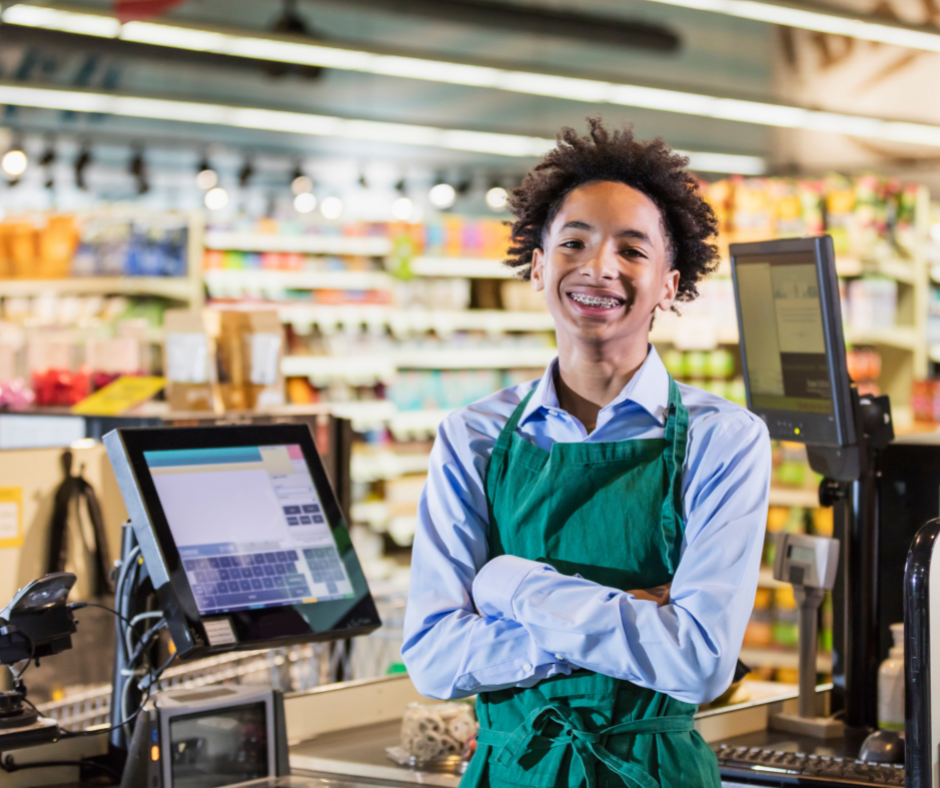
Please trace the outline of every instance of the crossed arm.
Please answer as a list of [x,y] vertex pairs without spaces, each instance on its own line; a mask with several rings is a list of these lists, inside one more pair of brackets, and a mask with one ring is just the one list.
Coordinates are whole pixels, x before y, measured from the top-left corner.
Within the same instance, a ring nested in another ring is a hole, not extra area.
[[686,526],[682,557],[671,586],[634,591],[607,588],[580,578],[561,575],[548,565],[513,556],[503,556],[487,561],[487,504],[482,482],[486,458],[472,465],[460,461],[454,448],[454,436],[443,427],[433,450],[428,482],[420,503],[402,655],[418,691],[435,698],[455,698],[495,689],[532,686],[547,678],[582,668],[621,678],[695,704],[716,698],[731,680],[756,590],[766,517],[770,462],[766,431],[754,421],[718,421],[697,435],[698,467],[685,470],[692,483],[684,484]]

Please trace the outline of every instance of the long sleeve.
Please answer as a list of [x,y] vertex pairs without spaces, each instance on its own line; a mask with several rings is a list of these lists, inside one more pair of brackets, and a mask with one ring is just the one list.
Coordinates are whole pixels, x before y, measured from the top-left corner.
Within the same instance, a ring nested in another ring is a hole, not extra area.
[[686,526],[681,559],[672,583],[670,604],[659,608],[656,602],[639,600],[629,593],[560,574],[548,565],[512,556],[494,558],[477,576],[471,592],[478,609],[486,616],[522,624],[537,646],[575,665],[629,681],[694,704],[713,700],[730,684],[753,603],[758,579],[769,493],[770,449],[766,426],[743,411],[737,416],[707,417],[691,432],[690,453],[695,458],[685,470],[684,499]]
[[486,563],[488,518],[483,476],[495,437],[479,433],[458,413],[443,423],[432,451],[428,480],[420,500],[413,552],[411,581],[405,618],[402,656],[414,685],[424,695],[440,699],[464,697],[483,691],[519,686],[527,687],[558,673],[568,673],[573,669],[539,647],[519,621],[482,617],[475,611],[470,588],[479,569]]

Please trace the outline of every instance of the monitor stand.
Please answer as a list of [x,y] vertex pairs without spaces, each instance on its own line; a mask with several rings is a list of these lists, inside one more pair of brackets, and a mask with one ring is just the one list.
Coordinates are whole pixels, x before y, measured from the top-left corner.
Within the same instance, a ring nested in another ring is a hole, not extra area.
[[844,711],[844,722],[847,728],[870,729],[877,727],[877,678],[880,660],[878,634],[877,536],[878,532],[877,481],[882,450],[895,438],[888,396],[860,396],[852,383],[851,397],[859,444],[851,447],[835,448],[806,445],[810,468],[824,476],[820,486],[820,504],[834,507],[834,537],[841,542],[841,570],[832,593],[833,607],[833,679],[832,708],[834,712]]

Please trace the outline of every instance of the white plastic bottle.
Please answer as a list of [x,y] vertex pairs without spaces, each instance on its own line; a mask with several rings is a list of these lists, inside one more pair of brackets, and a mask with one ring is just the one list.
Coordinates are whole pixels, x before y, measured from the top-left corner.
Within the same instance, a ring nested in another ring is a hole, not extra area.
[[880,665],[878,680],[878,724],[881,729],[901,731],[905,728],[905,686],[904,663],[904,623],[895,623],[890,626],[895,645],[889,650],[889,657]]

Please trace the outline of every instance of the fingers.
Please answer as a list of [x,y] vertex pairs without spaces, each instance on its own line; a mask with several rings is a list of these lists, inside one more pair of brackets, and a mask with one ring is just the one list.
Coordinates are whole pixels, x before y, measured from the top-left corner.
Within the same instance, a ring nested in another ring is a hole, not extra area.
[[670,595],[671,583],[652,588],[639,590],[632,590],[628,592],[632,594],[638,599],[646,601],[655,601],[661,607],[670,604]]

